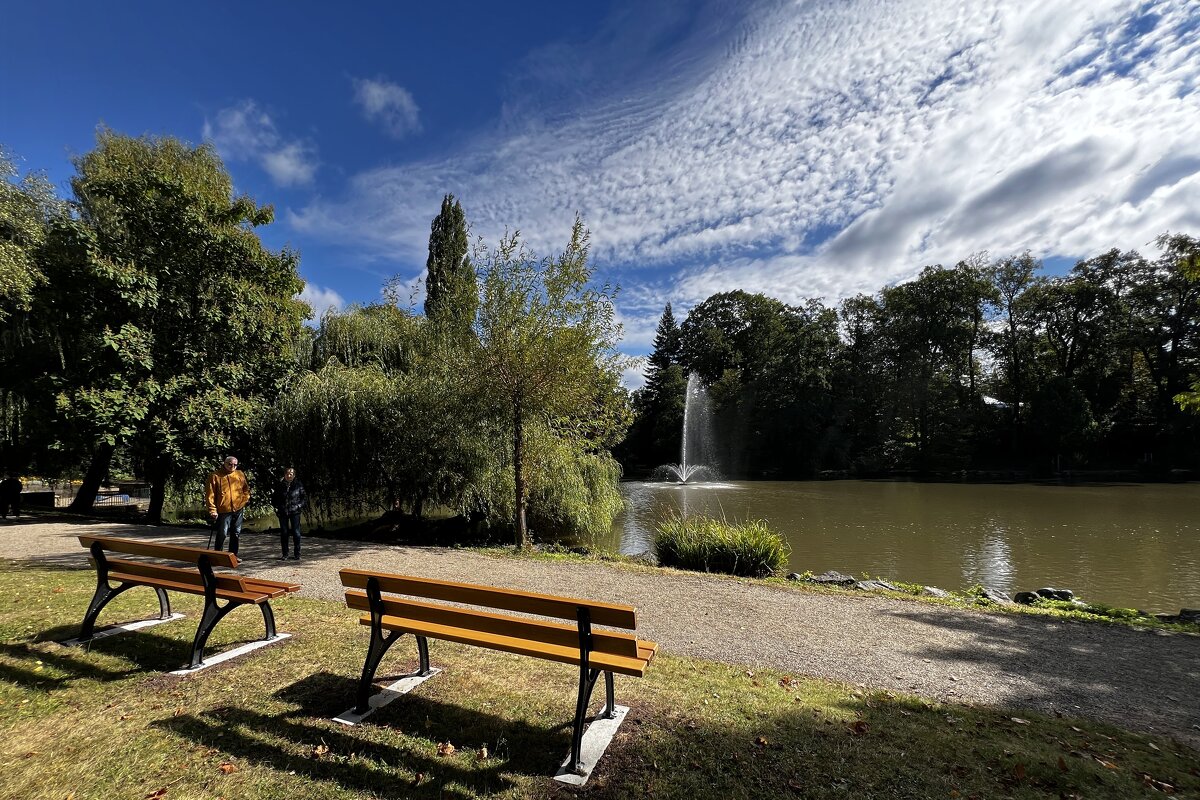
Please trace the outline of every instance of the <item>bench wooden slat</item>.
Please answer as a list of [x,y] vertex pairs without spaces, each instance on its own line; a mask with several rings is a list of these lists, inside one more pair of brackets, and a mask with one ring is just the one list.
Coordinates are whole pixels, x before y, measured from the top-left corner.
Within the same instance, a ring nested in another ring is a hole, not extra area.
[[[380,622],[384,628],[439,639],[474,645],[516,654],[531,656],[561,663],[577,665],[581,662],[579,648],[553,645],[500,635],[417,620],[385,615]],[[637,677],[643,677],[650,659],[621,657],[606,653],[592,652],[589,656],[589,667]],[[369,614],[360,618],[360,624],[371,625],[371,619]],[[654,648],[646,648],[652,658]]]
[[[161,588],[174,591],[204,595],[204,589],[193,584],[114,571],[109,571],[109,580]],[[255,604],[263,603],[270,599],[267,595],[249,593],[224,589],[217,589],[216,594],[217,598],[225,600],[236,600],[240,602]]]
[[178,545],[149,542],[141,540],[91,535],[79,535],[79,541],[83,547],[90,549],[93,543],[99,543],[104,550],[192,563],[197,563],[201,556],[208,556],[211,565],[217,567],[237,568],[238,562],[237,556],[232,553]]
[[244,586],[249,590],[271,593],[273,597],[285,594],[297,592],[301,589],[301,585],[287,582],[275,581],[246,576],[241,578]]
[[381,591],[391,593],[493,608],[554,618],[576,621],[580,607],[589,609],[592,624],[631,630],[636,629],[636,609],[623,605],[597,602],[574,598],[523,592],[479,585],[458,583],[400,575],[375,573],[369,571],[346,568],[340,571],[342,583],[348,588],[365,589],[369,578],[374,577],[378,579]]
[[[453,608],[411,600],[382,597],[384,615],[422,621],[450,627],[472,630],[579,650],[579,634],[577,626],[519,618],[506,615],[468,609]],[[638,641],[632,634],[599,630],[592,628],[592,650],[628,658],[638,658]],[[347,606],[359,610],[370,611],[370,603],[364,591],[350,590],[345,593]]]
[[[110,570],[126,574],[137,575],[151,580],[158,579],[178,583],[184,583],[196,587],[197,593],[203,593],[203,578],[196,569],[181,568],[124,559],[111,558],[107,560]],[[225,573],[214,573],[217,589],[244,593],[249,591],[244,579],[239,576]],[[89,563],[95,566],[94,559],[89,558]]]

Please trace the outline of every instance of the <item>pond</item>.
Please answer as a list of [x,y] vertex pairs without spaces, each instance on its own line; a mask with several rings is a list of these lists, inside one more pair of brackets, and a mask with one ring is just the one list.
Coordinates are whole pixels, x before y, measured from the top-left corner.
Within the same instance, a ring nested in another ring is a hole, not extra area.
[[1157,612],[1200,607],[1200,484],[1110,484],[1096,485],[970,484],[848,480],[800,482],[733,482],[684,486],[651,482],[624,482],[621,489],[629,505],[601,546],[627,555],[651,551],[655,523],[671,511],[722,516],[731,521],[762,518],[787,539],[791,547],[790,570],[819,573],[832,569],[856,576],[863,574],[953,589],[980,583],[1011,592],[1049,586],[1068,588],[1084,599]]

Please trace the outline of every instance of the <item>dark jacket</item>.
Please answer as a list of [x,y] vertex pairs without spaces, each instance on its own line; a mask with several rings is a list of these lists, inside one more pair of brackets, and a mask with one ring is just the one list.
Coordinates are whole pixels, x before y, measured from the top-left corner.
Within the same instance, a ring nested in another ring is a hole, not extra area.
[[306,494],[300,479],[293,479],[290,485],[285,480],[280,480],[275,486],[272,492],[272,505],[276,512],[282,514],[293,514],[302,510],[307,504]]

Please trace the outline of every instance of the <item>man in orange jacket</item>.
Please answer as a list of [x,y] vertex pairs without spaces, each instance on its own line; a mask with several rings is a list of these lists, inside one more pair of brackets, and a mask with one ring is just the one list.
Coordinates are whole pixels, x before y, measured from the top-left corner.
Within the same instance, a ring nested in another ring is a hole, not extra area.
[[244,473],[238,469],[238,459],[233,456],[226,456],[221,468],[211,474],[206,481],[205,496],[208,513],[216,528],[216,550],[222,550],[227,535],[230,543],[229,551],[236,555],[238,550],[244,510],[250,499],[250,490]]

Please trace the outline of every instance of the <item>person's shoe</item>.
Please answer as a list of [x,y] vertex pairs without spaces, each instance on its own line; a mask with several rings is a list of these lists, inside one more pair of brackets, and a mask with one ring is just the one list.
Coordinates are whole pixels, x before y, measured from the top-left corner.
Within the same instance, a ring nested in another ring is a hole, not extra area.
[[294,560],[299,561],[301,557],[297,556],[292,556],[291,555],[290,560]]
[[285,555],[281,555],[277,560],[281,561],[288,560],[290,556]]

